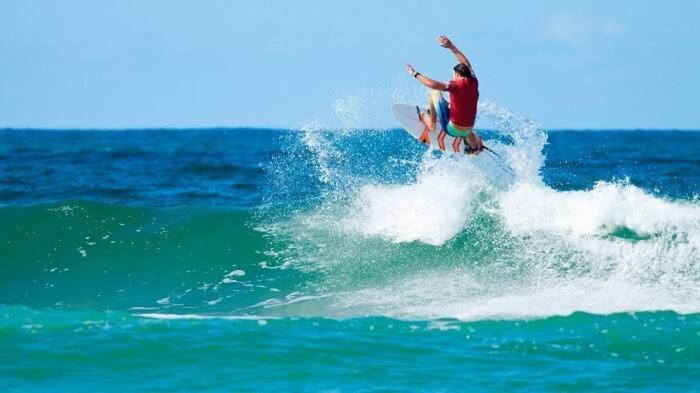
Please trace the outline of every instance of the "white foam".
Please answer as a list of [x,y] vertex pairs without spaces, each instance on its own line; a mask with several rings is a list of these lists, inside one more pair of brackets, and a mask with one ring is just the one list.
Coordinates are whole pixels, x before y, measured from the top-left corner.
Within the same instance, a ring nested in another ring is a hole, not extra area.
[[435,245],[439,245],[450,239],[460,232],[470,216],[472,202],[477,193],[485,187],[484,179],[479,177],[468,160],[448,159],[430,160],[415,183],[403,185],[367,185],[362,187],[354,203],[353,211],[358,212],[349,219],[350,226],[356,228],[361,234],[381,236],[395,242],[419,241]]
[[234,270],[226,274],[225,277],[241,277],[246,275],[245,271],[238,269],[236,270]]
[[502,215],[510,230],[519,233],[542,231],[561,234],[592,234],[605,235],[618,228],[627,228],[640,235],[650,235],[667,230],[681,230],[695,233],[700,232],[700,206],[691,203],[665,200],[651,195],[632,185],[600,182],[591,190],[579,191],[557,191],[539,184],[522,183],[510,190],[499,194],[499,203]]
[[[379,315],[410,319],[457,318],[465,320],[504,319],[530,319],[557,315],[564,316],[580,311],[597,314],[665,310],[673,310],[680,313],[700,313],[700,288],[695,281],[698,275],[697,248],[693,260],[684,259],[690,255],[670,255],[666,253],[658,255],[661,259],[638,259],[649,250],[649,243],[633,245],[615,242],[601,245],[607,249],[590,256],[592,262],[604,262],[597,266],[593,266],[584,273],[567,274],[545,257],[541,260],[530,259],[532,274],[514,277],[499,265],[487,266],[477,273],[462,269],[440,267],[432,271],[419,271],[404,277],[397,277],[393,282],[336,293],[329,313],[336,316]],[[664,256],[673,260],[664,264]],[[537,250],[533,255],[546,255]]]
[[[337,294],[334,312],[351,314],[360,312],[412,319],[452,317],[468,320],[514,318],[534,318],[569,314],[578,311],[600,314],[641,311],[672,310],[681,313],[700,312],[700,203],[685,201],[673,201],[653,196],[630,184],[599,183],[591,191],[556,191],[541,184],[521,183],[508,190],[493,190],[497,203],[490,213],[501,219],[504,240],[507,233],[517,237],[519,244],[505,262],[480,267],[475,271],[439,267],[434,271],[421,271],[397,278],[394,282]],[[428,224],[417,219],[406,222],[397,219],[396,228],[387,228],[403,238],[429,236],[421,230]],[[427,226],[441,235],[440,242],[460,230],[457,219],[438,217],[442,225],[453,223],[456,227]],[[638,237],[634,239],[617,237],[615,231],[622,228],[633,231]],[[515,277],[508,274],[507,264],[520,265],[525,269]],[[380,222],[393,222],[386,215],[374,218]],[[469,266],[470,261],[465,259],[457,265]],[[456,199],[468,200],[468,196],[457,194]],[[427,195],[438,192],[429,188]],[[377,231],[388,229],[377,226]]]

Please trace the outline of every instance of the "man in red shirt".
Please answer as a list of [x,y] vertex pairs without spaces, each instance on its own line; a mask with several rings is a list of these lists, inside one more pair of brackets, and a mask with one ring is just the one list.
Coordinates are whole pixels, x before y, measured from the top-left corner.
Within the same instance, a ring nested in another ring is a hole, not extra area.
[[[411,65],[406,65],[407,72],[427,87],[439,91],[450,91],[450,108],[431,99],[431,107],[430,116],[421,115],[421,119],[429,131],[437,124],[436,109],[438,105],[449,111],[449,122],[440,124],[441,130],[438,140],[440,146],[443,150],[445,133],[455,137],[453,145],[455,152],[459,152],[461,140],[465,139],[467,144],[465,152],[478,154],[484,149],[481,137],[473,131],[477,109],[477,105],[479,94],[478,81],[468,60],[452,43],[446,36],[441,35],[438,40],[440,45],[451,50],[455,55],[460,63],[453,68],[454,72],[453,79],[447,84],[433,80],[415,71]],[[445,100],[440,95],[439,99]]]

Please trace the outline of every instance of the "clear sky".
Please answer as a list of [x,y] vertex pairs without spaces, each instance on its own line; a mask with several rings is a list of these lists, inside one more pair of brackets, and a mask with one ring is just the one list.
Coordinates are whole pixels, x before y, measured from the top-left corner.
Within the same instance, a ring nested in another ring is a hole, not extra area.
[[444,32],[470,58],[480,79],[481,96],[538,121],[548,128],[675,128],[700,129],[700,1],[451,1],[428,2],[406,1],[196,1],[150,0],[76,1],[0,0],[0,127],[95,128],[243,126],[296,127],[308,121],[331,119],[338,102],[354,102],[372,115],[358,120],[357,126],[395,127],[388,106],[397,91],[417,83],[406,75],[402,63],[410,61],[418,71],[441,80],[449,80],[455,59],[435,41]]

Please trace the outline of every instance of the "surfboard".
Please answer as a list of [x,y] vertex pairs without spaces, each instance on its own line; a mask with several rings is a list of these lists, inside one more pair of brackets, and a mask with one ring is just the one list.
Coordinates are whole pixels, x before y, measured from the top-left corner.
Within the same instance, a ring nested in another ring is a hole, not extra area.
[[[419,140],[425,131],[426,127],[424,123],[420,120],[420,113],[427,113],[427,108],[409,104],[392,104],[392,110],[396,118],[406,131],[417,140],[433,148],[452,154],[462,154],[466,142],[464,139],[460,144],[460,152],[455,152],[453,146],[455,138],[449,135],[445,135],[444,142],[444,150],[439,147],[438,136],[440,132],[439,122],[435,122],[438,124],[433,130],[429,130],[428,137],[429,144]],[[513,170],[498,153],[485,146],[485,152],[503,171],[512,176],[516,176]]]

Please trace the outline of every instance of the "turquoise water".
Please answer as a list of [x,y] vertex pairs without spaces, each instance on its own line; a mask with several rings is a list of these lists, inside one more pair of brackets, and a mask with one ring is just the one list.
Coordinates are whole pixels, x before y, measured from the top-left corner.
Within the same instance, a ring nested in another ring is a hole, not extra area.
[[0,134],[0,382],[3,391],[497,391],[698,391],[700,387],[700,208],[698,202],[700,133],[667,130],[661,145],[656,131],[548,132],[495,106],[484,105],[479,120],[490,144],[515,171],[515,177],[504,172],[488,157],[447,157],[426,150],[399,130],[375,130],[304,128],[297,130],[220,129],[208,130],[81,131],[2,130]]
[[177,390],[215,390],[238,391],[273,390],[385,390],[408,391],[416,390],[535,391],[645,390],[662,391],[691,391],[697,388],[698,335],[700,320],[697,315],[681,316],[671,312],[624,314],[597,316],[582,313],[525,321],[495,321],[461,322],[454,320],[406,321],[377,317],[336,320],[323,318],[241,319],[193,319],[171,320],[140,318],[123,312],[53,311],[49,319],[45,312],[19,307],[3,307],[2,339],[5,344],[2,356],[3,384],[9,389],[62,391]]

